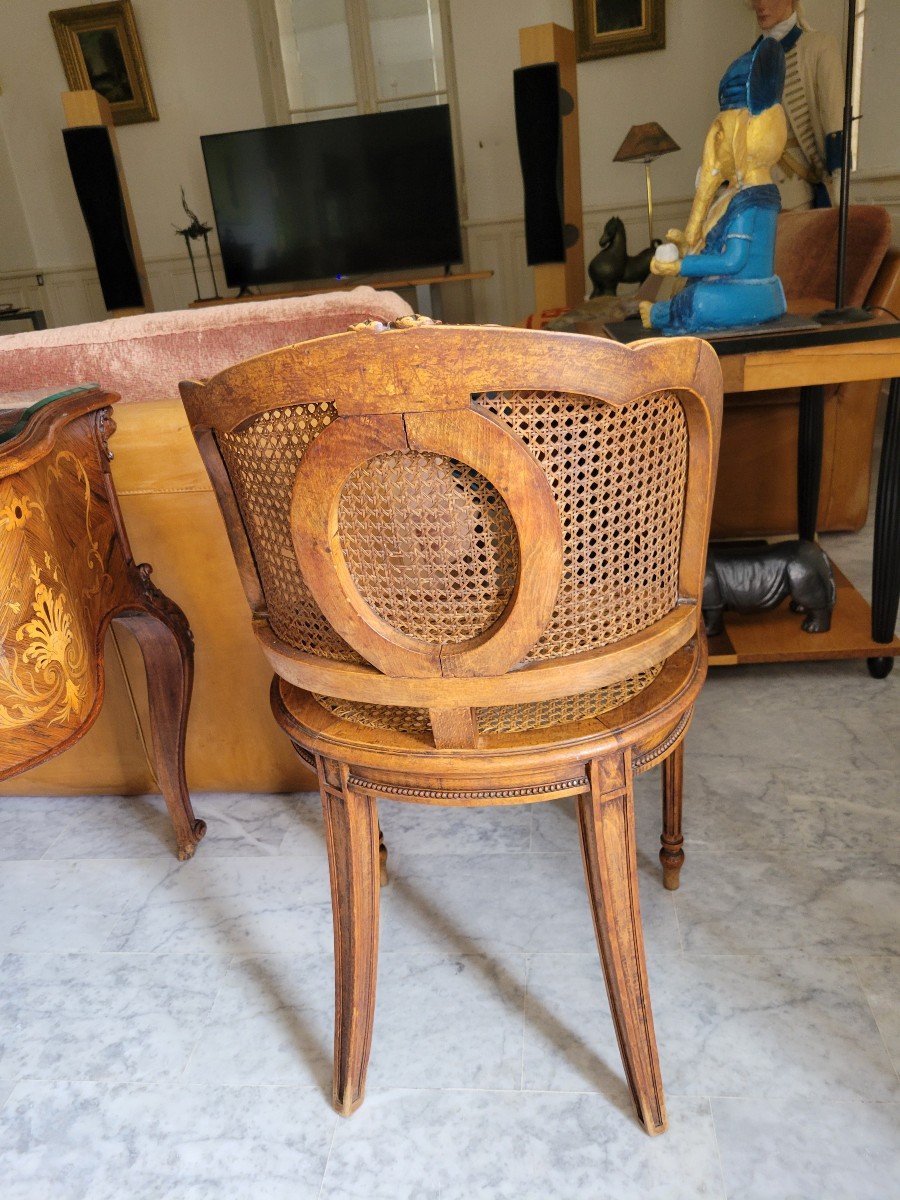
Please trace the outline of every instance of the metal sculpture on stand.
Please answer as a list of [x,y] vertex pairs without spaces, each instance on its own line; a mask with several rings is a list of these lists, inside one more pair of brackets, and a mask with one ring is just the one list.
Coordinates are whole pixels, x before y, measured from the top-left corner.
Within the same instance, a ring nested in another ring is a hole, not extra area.
[[602,296],[615,296],[620,283],[643,283],[650,273],[650,265],[656,250],[661,244],[660,239],[654,239],[651,244],[637,255],[629,256],[627,249],[627,235],[623,221],[616,215],[608,220],[599,243],[600,251],[588,264],[588,273],[593,285],[591,298]]
[[191,264],[198,302],[207,298],[201,295],[194,256],[191,243],[195,240],[202,238],[204,244],[213,286],[214,299],[220,299],[209,246],[208,235],[212,230],[212,226],[202,222],[195,212],[188,207],[186,200],[185,191],[182,186],[181,191],[182,206],[191,220],[191,224],[182,229],[176,229],[177,234],[184,238]]

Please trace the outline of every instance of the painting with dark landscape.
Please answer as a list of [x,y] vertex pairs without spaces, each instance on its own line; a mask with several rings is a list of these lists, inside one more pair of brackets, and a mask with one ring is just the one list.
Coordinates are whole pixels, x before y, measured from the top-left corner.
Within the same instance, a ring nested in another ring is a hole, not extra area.
[[665,0],[573,0],[577,60],[582,61],[665,48]]
[[641,28],[644,24],[644,0],[594,0],[596,13],[596,32],[600,34]]

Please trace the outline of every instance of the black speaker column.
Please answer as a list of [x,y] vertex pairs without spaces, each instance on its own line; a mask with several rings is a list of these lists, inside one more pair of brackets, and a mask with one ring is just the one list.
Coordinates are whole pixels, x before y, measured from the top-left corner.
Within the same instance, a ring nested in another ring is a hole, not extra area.
[[153,309],[125,185],[121,172],[112,120],[107,102],[93,91],[66,93],[63,97],[69,127],[63,130],[64,145],[75,189],[91,242],[105,306],[112,314]]
[[562,134],[559,69],[558,62],[549,62],[515,69],[514,74],[514,92],[517,139],[524,189],[526,250],[528,265],[565,261]]
[[513,72],[516,127],[524,190],[526,258],[533,271],[536,314],[574,307],[583,301],[586,287],[583,241],[575,47],[573,32],[553,23],[519,29],[522,66]]

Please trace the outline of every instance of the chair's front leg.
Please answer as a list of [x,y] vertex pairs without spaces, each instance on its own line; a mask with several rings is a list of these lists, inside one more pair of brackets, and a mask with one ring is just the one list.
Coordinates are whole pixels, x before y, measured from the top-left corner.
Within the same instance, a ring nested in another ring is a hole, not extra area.
[[639,1117],[650,1135],[662,1133],[668,1126],[651,1009],[638,897],[631,760],[630,751],[590,762],[587,769],[591,792],[578,797],[578,820],[587,886],[612,1014],[627,1079]]
[[380,858],[376,800],[349,787],[347,767],[320,757],[317,763],[323,806],[331,883],[335,952],[335,1033],[333,1103],[340,1115],[349,1116],[363,1102],[375,1008],[379,922]]
[[149,714],[157,778],[175,830],[179,859],[186,860],[192,857],[199,842],[206,833],[206,823],[194,817],[185,772],[185,749],[186,731],[193,681],[193,640],[188,622],[180,608],[151,583],[149,565],[143,564],[137,568],[138,578],[134,592],[142,607],[121,614],[119,618],[136,639],[142,654],[147,678]]
[[680,872],[685,860],[683,847],[682,812],[684,741],[683,738],[662,764],[662,791],[663,825],[659,857],[663,868],[664,887],[669,890],[677,890],[680,882]]

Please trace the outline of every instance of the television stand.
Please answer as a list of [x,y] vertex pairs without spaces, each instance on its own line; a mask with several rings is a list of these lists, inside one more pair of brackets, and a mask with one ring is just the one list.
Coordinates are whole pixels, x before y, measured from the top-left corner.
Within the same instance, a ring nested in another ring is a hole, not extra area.
[[[366,285],[376,290],[402,291],[406,289],[415,290],[414,310],[421,314],[440,320],[443,312],[441,286],[451,283],[483,281],[493,276],[492,269],[454,274],[448,273],[408,278],[366,281]],[[334,291],[349,290],[362,284],[350,281],[336,282],[332,284],[322,284],[308,288],[286,291],[193,301],[188,307],[197,308],[236,303],[254,302],[320,294]]]

